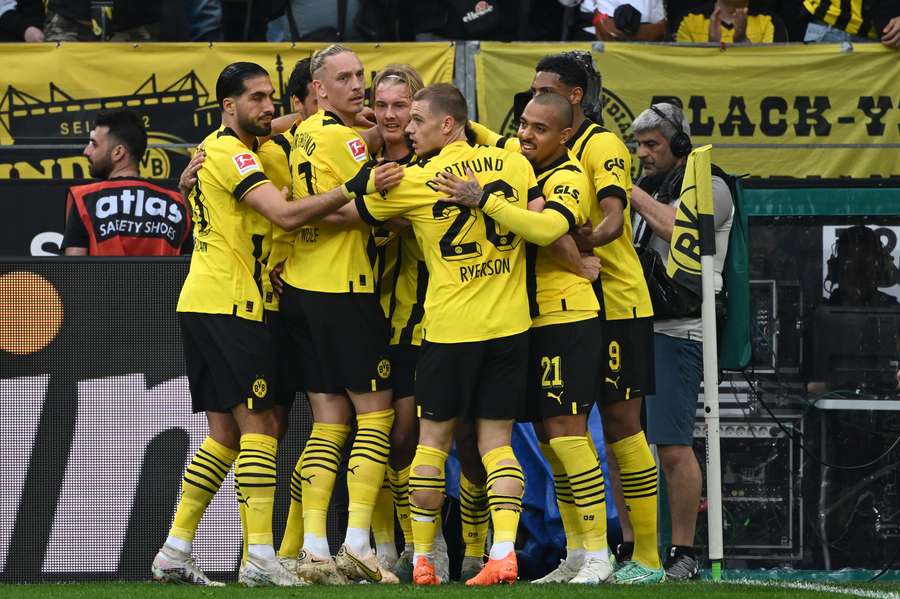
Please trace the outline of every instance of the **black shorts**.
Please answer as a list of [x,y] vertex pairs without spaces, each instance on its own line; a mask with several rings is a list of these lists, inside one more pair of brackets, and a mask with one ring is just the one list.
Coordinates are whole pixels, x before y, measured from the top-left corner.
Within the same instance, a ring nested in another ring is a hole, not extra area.
[[627,400],[655,393],[655,372],[653,322],[653,317],[616,320],[606,320],[602,321],[604,346],[600,359],[602,381],[600,399],[605,403]]
[[292,337],[282,316],[279,311],[266,311],[266,323],[272,335],[276,359],[276,371],[278,378],[279,393],[274,400],[276,404],[291,406],[297,397],[297,394],[303,391],[301,371],[301,361],[298,348]]
[[530,336],[527,413],[521,420],[536,421],[549,417],[589,413],[599,396],[600,376],[597,366],[603,351],[601,318],[592,318],[588,320],[531,328]]
[[435,421],[445,421],[453,418],[506,420],[518,418],[522,412],[526,386],[528,347],[528,331],[511,336],[483,341],[445,344],[423,341],[415,378],[415,396],[419,417]]
[[301,290],[285,285],[280,300],[281,315],[299,349],[302,380],[307,391],[323,393],[341,393],[348,391],[363,393],[391,389],[391,365],[388,353],[388,323],[375,294],[329,293]]
[[416,367],[420,353],[420,346],[399,344],[389,346],[389,353],[391,364],[391,376],[393,387],[393,399],[396,400],[415,395],[415,383]]
[[191,313],[178,313],[191,396],[193,412],[229,412],[235,407],[243,403],[252,411],[264,410],[272,406],[278,395],[274,345],[271,333],[265,324],[230,315]]

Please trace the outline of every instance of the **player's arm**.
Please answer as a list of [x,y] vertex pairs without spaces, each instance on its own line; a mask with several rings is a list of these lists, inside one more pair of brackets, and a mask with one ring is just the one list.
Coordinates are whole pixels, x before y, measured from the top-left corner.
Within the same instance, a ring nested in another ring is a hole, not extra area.
[[579,241],[579,247],[586,250],[605,245],[613,241],[623,234],[624,226],[624,203],[616,196],[607,196],[598,200],[604,217],[600,224],[593,228],[583,227],[578,231]]
[[474,142],[483,145],[495,146],[513,152],[520,152],[520,147],[518,139],[514,137],[502,136],[484,125],[475,121],[470,120],[468,124],[474,135]]
[[438,191],[448,194],[447,201],[470,207],[478,207],[498,223],[531,242],[541,246],[546,246],[557,240],[575,226],[575,218],[568,209],[554,202],[547,202],[542,212],[537,212],[521,208],[491,194],[484,194],[473,172],[468,170],[468,180],[463,180],[446,171],[439,171],[435,179]]
[[[386,163],[373,168],[373,162],[363,166],[355,176],[343,184],[325,193],[307,196],[300,201],[286,201],[287,190],[280,191],[268,181],[249,190],[242,198],[253,208],[265,216],[275,224],[286,230],[292,230],[319,219],[343,206],[355,197],[392,188],[403,178],[403,169],[395,163]],[[377,180],[382,187],[376,185]]]

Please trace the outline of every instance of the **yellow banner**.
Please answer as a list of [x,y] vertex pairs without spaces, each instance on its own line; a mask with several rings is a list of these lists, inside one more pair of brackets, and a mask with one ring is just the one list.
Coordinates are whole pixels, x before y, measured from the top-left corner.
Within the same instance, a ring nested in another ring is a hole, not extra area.
[[[763,46],[698,47],[609,43],[593,54],[602,75],[604,91],[604,124],[631,143],[631,121],[652,103],[672,98],[680,98],[690,125],[694,146],[714,144],[717,164],[730,173],[758,176],[819,177],[900,177],[900,53],[877,44],[857,44],[846,53],[839,44]],[[475,61],[479,121],[505,134],[516,134],[512,119],[513,95],[529,89],[537,62],[543,55],[569,50],[591,50],[591,44],[517,44],[483,43]]]
[[[268,70],[276,90],[276,101],[280,101],[294,64],[324,44],[153,44],[65,43],[58,46],[50,44],[0,44],[0,132],[0,179],[56,179],[89,178],[87,162],[78,149],[57,149],[48,146],[86,143],[98,109],[130,107],[142,114],[152,143],[197,143],[220,124],[220,111],[215,99],[215,81],[225,65],[238,61],[254,61]],[[360,55],[370,83],[373,74],[391,62],[409,63],[419,70],[426,83],[453,81],[454,46],[450,43],[388,44],[347,44]],[[154,178],[177,177],[186,161],[187,151],[149,150],[142,164],[142,175]],[[41,149],[4,149],[2,145],[44,145]]]

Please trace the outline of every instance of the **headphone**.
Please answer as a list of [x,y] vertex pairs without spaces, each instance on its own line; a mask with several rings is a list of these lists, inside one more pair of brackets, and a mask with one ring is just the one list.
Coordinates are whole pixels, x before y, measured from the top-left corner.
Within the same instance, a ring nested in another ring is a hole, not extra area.
[[688,134],[684,132],[681,124],[666,116],[662,110],[658,109],[655,105],[651,105],[650,109],[660,117],[674,126],[677,132],[670,138],[669,143],[672,153],[675,157],[680,158],[688,156],[692,149],[692,143]]
[[858,252],[865,252],[869,254],[876,274],[876,287],[886,287],[894,284],[896,277],[896,269],[891,254],[882,243],[877,233],[864,225],[857,225],[842,231],[832,246],[832,253],[826,262],[827,270],[825,282],[831,284],[828,290],[834,287],[840,275],[841,264],[845,259],[850,248],[854,248]]

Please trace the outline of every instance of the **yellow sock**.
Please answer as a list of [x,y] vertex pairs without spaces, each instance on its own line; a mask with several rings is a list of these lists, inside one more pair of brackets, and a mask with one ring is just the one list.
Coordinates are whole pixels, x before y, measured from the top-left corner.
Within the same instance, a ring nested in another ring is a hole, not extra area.
[[584,549],[584,545],[582,537],[582,530],[564,465],[557,455],[554,449],[550,444],[540,443],[539,447],[550,467],[554,480],[554,486],[557,503],[566,538],[566,549],[570,553]]
[[277,438],[268,435],[253,433],[241,435],[240,444],[241,448],[237,460],[236,473],[246,505],[247,541],[248,545],[272,545],[272,515],[274,503],[276,480],[276,468]]
[[[490,451],[481,458],[487,473],[487,492],[488,502],[494,533],[493,544],[509,542],[515,543],[524,490],[524,473],[510,446],[501,446]],[[500,494],[495,489],[495,484],[502,479],[513,479],[521,483],[521,490],[516,494]]]
[[466,557],[484,557],[485,545],[490,519],[487,503],[487,492],[485,486],[470,482],[461,471],[459,484],[460,500],[460,511],[463,539]]
[[222,482],[229,472],[238,452],[219,443],[207,436],[192,458],[183,476],[181,498],[177,507],[170,533],[173,536],[186,541],[192,541],[200,521],[211,500],[221,486]]
[[327,513],[345,442],[350,430],[350,425],[318,423],[314,423],[311,434],[302,453],[301,480],[303,503],[303,519],[305,532],[324,539],[327,535]]
[[412,527],[412,523],[410,515],[409,492],[409,487],[410,465],[400,470],[395,470],[388,465],[388,474],[393,496],[393,500],[396,511],[397,519],[404,536],[404,544],[411,544],[413,539]]
[[[433,542],[440,524],[440,506],[436,509],[429,509],[417,506],[413,495],[417,491],[437,491],[443,495],[445,488],[445,477],[444,470],[447,454],[438,449],[418,444],[413,462],[410,467],[409,485],[410,499],[410,508],[415,554],[422,554],[431,553],[433,546]],[[438,473],[434,475],[425,475],[417,474],[417,469],[421,466],[430,466],[437,469]]]
[[301,475],[302,471],[302,454],[296,464],[291,476],[290,489],[291,500],[285,528],[278,554],[280,557],[291,558],[297,558],[302,545],[304,530]]
[[246,504],[236,477],[234,478],[234,487],[239,510],[239,516],[241,524],[242,538],[242,553],[241,562],[242,564],[246,562],[248,555],[247,530],[246,508]]
[[604,479],[597,459],[592,451],[587,438],[578,436],[551,438],[550,445],[565,468],[579,522],[581,526],[582,544],[587,552],[598,552],[607,549],[605,491]]
[[657,469],[643,432],[610,444],[618,464],[625,501],[634,532],[635,539],[633,559],[650,568],[657,569],[661,567],[657,545]]
[[347,482],[349,499],[347,527],[369,530],[372,522],[372,513],[384,480],[386,465],[390,449],[389,437],[394,417],[394,408],[357,415],[357,430],[348,462]]
[[372,515],[372,531],[376,545],[394,544],[395,540],[394,511],[394,507],[390,484],[386,475],[382,485],[377,496],[375,506]]

